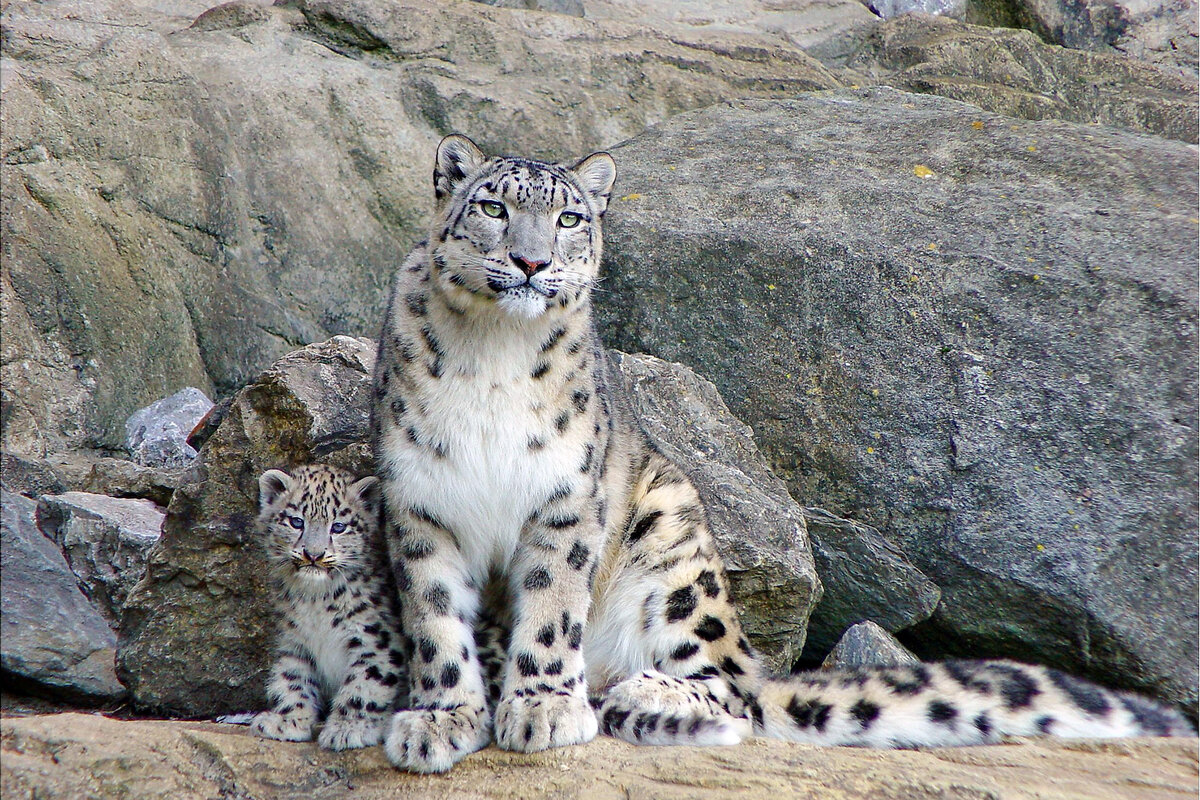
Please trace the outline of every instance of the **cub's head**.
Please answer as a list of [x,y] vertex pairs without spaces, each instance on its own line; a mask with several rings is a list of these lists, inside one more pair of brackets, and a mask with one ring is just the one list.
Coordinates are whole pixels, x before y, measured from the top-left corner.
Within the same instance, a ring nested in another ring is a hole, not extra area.
[[352,577],[371,566],[370,550],[378,523],[377,477],[368,477],[357,480],[347,471],[323,465],[307,465],[295,469],[292,474],[279,470],[268,470],[259,477],[260,497],[259,525],[266,537],[267,550],[275,573],[288,587],[317,591],[334,580]]
[[598,274],[602,248],[601,223],[616,175],[615,163],[607,153],[595,153],[571,167],[512,157],[488,158],[467,136],[450,135],[439,144],[434,171],[437,211],[430,241],[434,278],[453,304],[492,304],[508,314],[533,319],[555,308],[567,308],[583,300]]

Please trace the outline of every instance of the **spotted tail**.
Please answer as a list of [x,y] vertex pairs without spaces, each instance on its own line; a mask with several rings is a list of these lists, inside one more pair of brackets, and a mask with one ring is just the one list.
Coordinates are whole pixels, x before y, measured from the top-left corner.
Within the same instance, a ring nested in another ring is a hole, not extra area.
[[811,672],[766,682],[761,695],[763,718],[759,733],[776,738],[820,744],[890,747],[987,744],[1004,737],[1048,735],[1064,738],[1100,738],[1142,736],[1196,736],[1191,723],[1177,710],[1133,694],[1113,691],[1049,668],[1004,661],[951,661],[907,666]]

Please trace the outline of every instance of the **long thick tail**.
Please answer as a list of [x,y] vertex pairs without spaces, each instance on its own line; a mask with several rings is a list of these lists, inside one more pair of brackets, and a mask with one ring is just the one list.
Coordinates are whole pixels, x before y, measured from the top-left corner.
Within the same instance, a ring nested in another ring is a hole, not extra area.
[[818,671],[767,681],[760,696],[764,718],[757,732],[771,737],[818,744],[890,747],[984,744],[997,741],[1000,737],[1048,735],[1065,738],[1097,738],[1139,736],[1196,736],[1193,726],[1179,711],[1136,695],[1113,691],[1049,668],[1004,661],[951,661],[898,667],[885,667],[843,671]]

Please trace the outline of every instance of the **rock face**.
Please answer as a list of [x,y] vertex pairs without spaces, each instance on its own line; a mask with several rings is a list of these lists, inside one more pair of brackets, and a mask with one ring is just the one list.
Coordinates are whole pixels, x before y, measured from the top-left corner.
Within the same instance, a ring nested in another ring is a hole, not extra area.
[[816,503],[876,527],[943,591],[935,615],[900,638],[924,657],[1002,655],[1048,663],[1195,707],[1197,686],[1197,423],[1196,150],[1185,144],[1088,126],[1014,121],[945,99],[880,90],[837,92],[790,101],[746,101],[679,116],[613,151],[621,174],[606,230],[607,279],[601,313],[609,344],[682,362],[714,382],[734,413],[752,426],[759,446],[800,503]]
[[198,454],[187,442],[188,436],[214,405],[200,389],[188,387],[134,413],[126,422],[125,448],[137,463],[145,466],[172,469],[187,468]]
[[821,667],[843,669],[852,669],[874,665],[893,666],[920,663],[920,659],[896,640],[887,630],[871,621],[865,621],[849,627],[823,662]]
[[123,499],[82,492],[70,492],[60,495],[47,495],[39,498],[36,514],[38,529],[59,547],[86,596],[115,631],[119,627],[122,606],[131,589],[141,578],[145,568],[147,550],[159,540],[164,516],[164,511],[149,500]]
[[114,672],[115,633],[80,591],[68,565],[54,544],[39,532],[34,521],[35,502],[6,490],[0,490],[0,539],[4,569],[0,578],[0,621],[0,661],[6,682],[13,680],[28,689],[33,685],[75,701],[99,702],[117,699],[125,693]]
[[1068,49],[1045,44],[1028,31],[976,26],[920,14],[898,17],[874,28],[854,56],[845,60],[851,74],[859,74],[858,83],[881,83],[910,91],[933,94],[972,103],[988,111],[1026,119],[1058,119],[1115,126],[1195,143],[1198,135],[1198,98],[1196,77],[1169,73],[1145,63],[1119,55]]
[[685,367],[646,356],[613,353],[611,374],[622,384],[644,429],[659,448],[684,469],[698,488],[731,581],[731,595],[737,600],[747,634],[775,672],[786,672],[803,649],[811,611],[822,592],[805,528],[805,516],[780,480],[771,474],[756,447],[748,427],[731,414],[713,385]]
[[219,797],[243,797],[265,800],[317,797],[327,800],[415,800],[434,796],[470,800],[615,800],[653,798],[660,800],[716,800],[733,796],[750,800],[773,800],[780,797],[819,797],[828,800],[937,797],[946,800],[1190,800],[1196,796],[1196,740],[1135,740],[1107,743],[1042,741],[983,747],[891,751],[818,747],[757,739],[732,748],[642,748],[603,736],[584,746],[567,747],[529,755],[489,748],[466,758],[445,775],[423,776],[402,773],[389,766],[380,747],[334,754],[313,745],[268,741],[251,736],[244,728],[208,723],[115,720],[93,715],[61,714],[0,720],[3,751],[0,786],[6,797],[184,800]]
[[[266,563],[252,532],[257,509],[257,477],[263,470],[321,460],[365,474],[372,466],[367,441],[374,344],[365,339],[337,338],[290,353],[237,395],[201,451],[200,482],[179,488],[169,508],[161,543],[151,551],[146,576],[125,603],[117,669],[138,707],[198,717],[262,706],[263,681],[270,657],[271,616],[263,582]],[[731,416],[713,387],[684,368],[650,358],[613,353],[611,374],[630,391],[638,417],[666,453],[680,458],[708,504],[709,520],[723,555],[729,559],[735,597],[743,602],[743,620],[751,640],[775,669],[786,669],[802,650],[809,613],[820,592],[801,512],[781,482],[771,476],[744,426]]]
[[942,594],[936,584],[909,562],[905,555],[874,528],[851,520],[839,518],[823,509],[809,507],[804,509],[818,574],[821,578],[824,592],[810,620],[804,660],[813,664],[825,657],[851,625],[868,620],[888,631],[899,631],[930,618]]
[[439,136],[466,129],[488,148],[567,159],[631,136],[672,114],[735,96],[781,96],[840,84],[822,65],[789,42],[698,30],[667,33],[625,24],[435,0],[329,0],[274,7],[240,1],[209,10],[209,2],[61,2],[4,7],[4,122],[0,136],[5,270],[0,295],[4,447],[31,456],[82,446],[119,447],[128,414],[182,385],[230,395],[286,351],[335,334],[377,334],[390,273],[421,234],[433,201],[428,172]]
[[266,562],[255,532],[258,475],[269,468],[286,468],[317,459],[363,473],[370,468],[367,445],[370,387],[375,347],[369,340],[338,337],[286,355],[236,396],[217,431],[202,448],[198,481],[177,489],[167,512],[161,542],[149,552],[146,575],[125,601],[117,668],[138,706],[181,715],[203,715],[260,707],[264,701],[263,679],[271,657],[273,623],[265,583]]

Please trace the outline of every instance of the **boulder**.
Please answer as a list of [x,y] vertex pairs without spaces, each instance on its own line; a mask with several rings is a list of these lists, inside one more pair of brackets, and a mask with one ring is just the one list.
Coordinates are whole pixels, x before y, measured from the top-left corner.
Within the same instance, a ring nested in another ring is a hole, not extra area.
[[1087,125],[1014,120],[945,98],[874,89],[825,93],[789,101],[741,101],[681,115],[613,150],[620,176],[606,226],[606,278],[599,311],[608,345],[683,363],[714,382],[734,414],[752,426],[757,444],[797,500],[875,527],[943,592],[932,619],[902,633],[901,640],[924,658],[1002,656],[1045,663],[1195,707],[1197,690],[1197,302],[1196,149],[1179,142]]
[[79,589],[75,578],[59,550],[35,527],[36,502],[4,489],[0,491],[0,559],[4,564],[0,579],[0,662],[7,687],[55,695],[74,702],[108,702],[119,698],[125,693],[114,672],[115,633]]
[[42,496],[37,503],[36,519],[39,530],[58,546],[86,596],[116,632],[119,626],[122,605],[133,586],[140,580],[145,568],[147,550],[159,540],[164,516],[163,510],[151,501],[142,499],[123,499],[83,492],[68,492],[63,494]]
[[42,494],[60,493],[66,489],[62,480],[50,464],[40,459],[25,457],[4,451],[0,451],[0,483],[9,491],[34,498]]
[[1197,5],[1193,0],[1018,0],[1010,5],[1021,26],[1031,29],[1047,41],[1073,48],[1122,54],[1154,64],[1165,70],[1196,80],[1198,63]]
[[920,659],[896,640],[886,629],[869,620],[854,625],[847,629],[822,663],[822,668],[839,669],[854,669],[870,666],[901,666],[920,663]]
[[[264,585],[265,559],[252,529],[257,510],[257,476],[267,469],[323,460],[364,474],[373,468],[367,443],[374,346],[368,339],[337,338],[290,353],[238,394],[201,450],[198,482],[178,489],[168,510],[161,542],[150,552],[147,573],[125,603],[118,656],[118,671],[140,708],[198,717],[262,706],[263,682],[270,658],[271,612]],[[800,509],[766,467],[744,425],[732,417],[711,384],[682,367],[646,357],[612,353],[611,374],[630,395],[639,420],[665,452],[679,460],[700,488],[721,553],[729,560],[734,595],[743,602],[743,621],[750,638],[772,667],[784,671],[802,651],[808,614],[820,591]]]
[[630,399],[639,422],[657,446],[687,473],[698,489],[731,581],[731,595],[737,600],[745,632],[773,670],[785,673],[804,649],[810,614],[822,591],[806,531],[804,513],[788,493],[785,485],[769,471],[753,440],[750,429],[731,414],[713,384],[683,366],[646,356],[613,352],[610,373]]
[[853,56],[845,59],[847,82],[884,84],[909,91],[939,95],[967,102],[992,112],[1030,120],[1053,119],[1109,125],[1197,143],[1199,98],[1196,78],[1163,71],[1149,64],[1117,54],[1068,49],[1043,43],[1029,31],[982,27],[924,14],[909,14],[876,26]]
[[146,574],[126,599],[120,633],[117,668],[138,707],[191,716],[262,707],[265,695],[264,678],[271,659],[273,621],[265,583],[266,559],[254,527],[258,509],[258,476],[265,470],[321,461],[364,473],[371,467],[367,444],[371,376],[376,346],[368,340],[341,336],[287,354],[235,396],[219,427],[200,450],[197,480],[176,490],[167,511],[161,541],[149,552]]
[[187,387],[134,413],[125,423],[126,435],[124,445],[136,463],[144,466],[171,469],[187,468],[198,454],[187,442],[188,436],[212,408],[214,404],[202,391],[193,387]]
[[810,664],[821,662],[850,627],[869,619],[874,626],[894,633],[930,618],[942,595],[937,585],[911,563],[902,551],[871,526],[838,517],[820,508],[806,507],[804,511],[818,574],[825,590],[811,617],[802,661]]
[[423,232],[433,199],[428,176],[439,137],[463,129],[489,149],[570,159],[633,135],[676,112],[739,96],[782,96],[841,85],[827,69],[787,40],[697,28],[662,33],[651,26],[436,0],[317,0],[277,6],[185,0],[170,3],[62,1],[4,6],[3,123],[0,134],[5,272],[0,276],[2,443],[11,452],[35,456],[80,447],[118,448],[129,414],[183,385],[208,393],[229,395],[296,346],[338,334],[377,334],[391,272]]
[[617,800],[640,797],[661,800],[774,800],[781,797],[818,797],[828,800],[937,797],[946,800],[1008,799],[1021,800],[1191,800],[1197,791],[1195,739],[1146,739],[1111,742],[1024,741],[1000,746],[888,751],[865,748],[825,748],[757,738],[736,747],[638,747],[603,735],[588,744],[523,755],[490,747],[469,756],[444,775],[409,775],[389,766],[381,747],[335,753],[318,749],[314,744],[262,740],[237,726],[198,722],[110,719],[102,716],[71,713],[1,719],[0,785],[7,797],[185,800],[231,797],[264,800],[316,797],[328,800],[412,800],[434,796],[472,800]]

